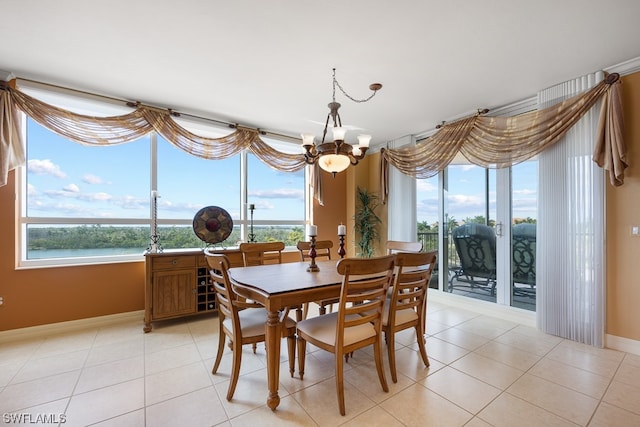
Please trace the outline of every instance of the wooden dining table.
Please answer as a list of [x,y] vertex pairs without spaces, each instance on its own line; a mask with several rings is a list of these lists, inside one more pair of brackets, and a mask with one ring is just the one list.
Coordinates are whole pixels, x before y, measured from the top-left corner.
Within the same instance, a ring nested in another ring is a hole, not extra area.
[[274,411],[279,404],[280,398],[278,394],[279,380],[280,350],[280,342],[282,335],[282,320],[279,315],[286,307],[297,307],[304,303],[330,298],[339,297],[343,276],[337,273],[336,265],[338,261],[334,260],[317,261],[318,271],[313,272],[307,271],[310,262],[300,262],[229,268],[229,275],[236,292],[240,295],[264,305],[268,313],[265,325],[265,339],[267,362],[268,389],[267,405]]

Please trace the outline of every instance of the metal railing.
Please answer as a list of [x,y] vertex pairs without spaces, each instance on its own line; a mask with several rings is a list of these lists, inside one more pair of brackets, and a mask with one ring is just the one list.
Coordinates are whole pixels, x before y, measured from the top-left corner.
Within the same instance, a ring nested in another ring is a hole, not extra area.
[[[437,230],[432,232],[418,232],[417,236],[418,240],[422,243],[423,251],[428,251],[435,250],[439,249],[438,234]],[[448,266],[455,266],[459,265],[459,259],[452,238],[451,240],[450,235],[445,236],[445,254],[448,260]]]

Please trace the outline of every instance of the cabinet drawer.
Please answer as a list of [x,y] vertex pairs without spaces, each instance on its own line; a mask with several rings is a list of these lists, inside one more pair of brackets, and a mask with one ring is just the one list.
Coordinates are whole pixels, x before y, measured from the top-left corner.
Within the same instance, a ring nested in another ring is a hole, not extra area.
[[152,269],[155,270],[173,269],[180,268],[191,268],[196,266],[196,256],[162,256],[160,257],[154,257],[152,261]]

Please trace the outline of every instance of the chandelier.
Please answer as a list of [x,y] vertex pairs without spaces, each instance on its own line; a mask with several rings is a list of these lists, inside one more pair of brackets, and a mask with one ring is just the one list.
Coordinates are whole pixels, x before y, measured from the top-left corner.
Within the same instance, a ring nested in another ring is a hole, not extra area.
[[[354,146],[345,142],[346,128],[342,127],[341,118],[338,110],[342,104],[335,101],[336,86],[348,98],[355,102],[360,103],[369,101],[383,86],[379,83],[373,83],[368,88],[374,92],[368,98],[360,100],[354,98],[347,94],[337,81],[335,75],[335,67],[333,70],[333,91],[332,102],[328,104],[329,110],[325,124],[321,144],[315,145],[315,135],[311,134],[302,134],[302,146],[305,151],[305,161],[308,165],[317,163],[322,169],[335,175],[347,169],[349,165],[357,165],[359,161],[364,158],[370,143],[371,135],[358,135],[358,145]],[[333,121],[332,132],[333,138],[333,142],[325,142],[330,119]]]

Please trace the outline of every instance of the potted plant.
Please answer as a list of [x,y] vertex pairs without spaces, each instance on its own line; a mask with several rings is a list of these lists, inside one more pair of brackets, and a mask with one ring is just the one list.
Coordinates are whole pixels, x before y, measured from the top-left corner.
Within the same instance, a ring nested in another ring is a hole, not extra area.
[[355,231],[359,236],[359,240],[357,244],[359,248],[359,256],[365,258],[370,258],[374,255],[375,251],[374,243],[379,241],[379,225],[382,221],[378,216],[375,211],[379,205],[377,201],[378,199],[377,195],[364,188],[357,187],[356,195],[357,199],[356,212],[354,216],[355,226]]

